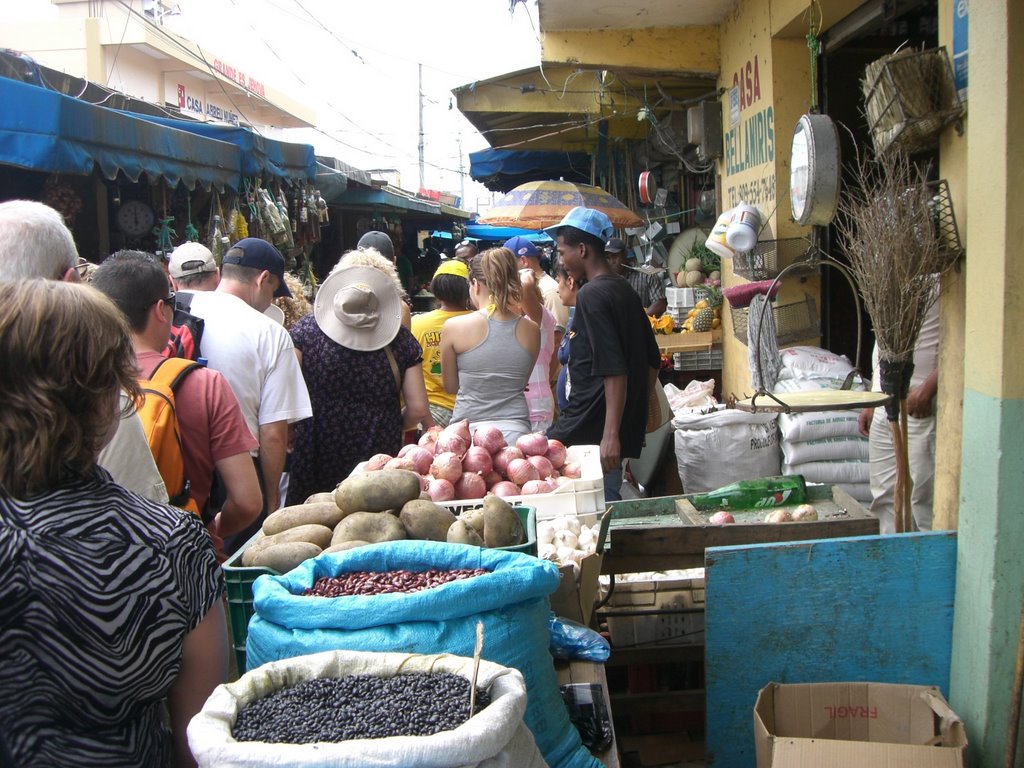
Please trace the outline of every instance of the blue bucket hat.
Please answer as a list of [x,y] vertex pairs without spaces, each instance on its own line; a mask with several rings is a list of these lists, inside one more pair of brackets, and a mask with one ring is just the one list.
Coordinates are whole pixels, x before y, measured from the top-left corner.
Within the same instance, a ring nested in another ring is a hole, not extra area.
[[607,241],[614,230],[610,219],[604,212],[582,206],[578,206],[571,209],[565,216],[559,224],[544,229],[554,240],[557,236],[558,232],[562,227],[569,226],[579,229],[598,238],[603,242]]
[[504,247],[510,250],[517,257],[531,257],[540,258],[540,252],[533,243],[524,237],[520,236],[515,236],[504,242]]

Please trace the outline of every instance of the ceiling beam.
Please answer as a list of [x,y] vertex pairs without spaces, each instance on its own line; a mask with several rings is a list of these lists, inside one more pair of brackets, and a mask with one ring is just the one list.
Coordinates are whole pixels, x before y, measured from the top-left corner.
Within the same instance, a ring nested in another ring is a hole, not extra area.
[[672,28],[637,29],[600,29],[581,31],[548,31],[543,35],[541,57],[545,64],[568,64],[607,69],[626,68],[640,70],[670,71],[677,76],[718,76],[720,68],[719,28],[710,26],[692,26]]

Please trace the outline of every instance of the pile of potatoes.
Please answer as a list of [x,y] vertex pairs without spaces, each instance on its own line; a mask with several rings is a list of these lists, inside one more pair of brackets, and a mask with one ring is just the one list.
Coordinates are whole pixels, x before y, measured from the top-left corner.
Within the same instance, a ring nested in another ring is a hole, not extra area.
[[243,552],[241,564],[246,567],[264,567],[283,574],[302,562],[325,552],[338,552],[373,543],[407,539],[427,540],[490,547],[516,546],[526,542],[526,534],[518,515],[509,503],[497,496],[486,496],[482,508],[464,511],[460,516],[435,503],[422,491],[419,475],[409,470],[381,470],[375,472],[355,475],[342,482],[333,493],[314,494],[302,504],[283,508],[266,517],[258,538]]

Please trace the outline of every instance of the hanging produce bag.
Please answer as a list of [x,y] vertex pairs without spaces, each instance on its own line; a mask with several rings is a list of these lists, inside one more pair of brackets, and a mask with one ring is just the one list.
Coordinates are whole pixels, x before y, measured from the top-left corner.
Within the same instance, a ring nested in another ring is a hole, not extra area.
[[309,680],[363,675],[387,679],[397,675],[450,673],[472,680],[473,659],[455,656],[333,651],[274,662],[249,672],[233,683],[218,686],[188,726],[189,745],[200,768],[231,766],[235,768],[303,768],[316,765],[337,768],[363,768],[367,766],[417,766],[421,768],[542,768],[545,764],[522,717],[527,705],[526,685],[520,672],[482,660],[477,677],[477,688],[489,692],[491,702],[459,727],[426,736],[393,736],[381,738],[294,744],[236,740],[231,733],[240,713],[248,704]]
[[[255,615],[250,621],[246,647],[249,669],[271,661],[328,650],[396,651],[427,654],[446,653],[472,657],[478,622],[483,624],[483,659],[520,670],[527,683],[528,704],[524,720],[550,768],[599,768],[599,764],[583,746],[563,704],[548,644],[549,595],[557,589],[561,577],[555,564],[523,554],[435,542],[411,540],[384,543],[321,556],[307,561],[284,576],[260,576],[253,585]],[[425,571],[429,569],[441,570],[484,569],[490,573],[450,582],[419,592],[363,595],[329,598],[302,595],[319,578],[354,572]]]

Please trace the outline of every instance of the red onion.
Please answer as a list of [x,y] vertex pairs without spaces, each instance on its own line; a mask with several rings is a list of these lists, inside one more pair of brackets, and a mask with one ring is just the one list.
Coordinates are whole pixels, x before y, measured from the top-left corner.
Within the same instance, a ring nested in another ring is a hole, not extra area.
[[456,482],[454,488],[457,499],[473,499],[482,498],[486,492],[486,485],[484,479],[478,474],[470,472],[463,472],[460,479]]
[[418,445],[425,448],[433,453],[435,452],[435,445],[438,436],[442,430],[442,428],[436,425],[431,427],[425,432],[423,434],[418,441]]
[[407,470],[415,472],[417,471],[415,465],[411,459],[405,457],[401,458],[396,457],[391,459],[385,464],[383,468],[389,470],[397,469],[400,470]]
[[545,455],[548,449],[548,440],[542,433],[530,433],[517,438],[516,445],[526,456],[539,455]]
[[545,480],[531,480],[522,485],[522,495],[529,495],[547,493],[551,492],[552,488]]
[[493,486],[501,482],[505,482],[504,478],[498,473],[492,470],[490,473],[484,476],[485,482],[489,490],[494,487]]
[[513,459],[508,466],[508,479],[514,483],[521,486],[531,480],[540,480],[539,475],[536,468],[527,459]]
[[710,517],[709,522],[714,525],[718,525],[731,524],[735,522],[734,517],[727,511],[723,510],[715,513]]
[[540,479],[546,479],[556,474],[555,470],[549,460],[544,456],[533,455],[526,458],[536,469]]
[[463,472],[462,461],[453,453],[447,452],[443,452],[436,455],[433,460],[430,467],[430,473],[434,478],[447,480],[453,484],[459,480]]
[[561,441],[554,439],[548,440],[548,447],[546,456],[551,463],[554,469],[560,469],[566,461],[566,447]]
[[467,472],[475,472],[482,475],[487,475],[493,470],[493,463],[490,455],[485,448],[478,446],[473,446],[467,450],[463,459],[463,470]]
[[490,490],[490,492],[497,496],[505,498],[514,497],[521,495],[520,488],[515,484],[509,481],[502,481],[495,484]]
[[402,446],[402,447],[396,455],[397,458],[404,458],[409,452],[413,447],[418,447],[415,443],[411,443]]
[[572,483],[574,479],[564,476],[559,476],[552,478],[550,478],[548,482],[554,486],[553,490]]
[[403,458],[410,460],[414,466],[414,471],[421,475],[425,475],[430,472],[430,468],[434,458],[434,454],[429,450],[417,445],[406,446],[411,450],[406,451]]
[[450,501],[456,499],[456,493],[455,488],[451,482],[445,479],[434,478],[429,480],[427,491],[433,501],[437,502]]
[[450,452],[455,454],[461,458],[470,446],[470,439],[468,435],[464,436],[458,431],[448,427],[441,431],[437,439],[435,452]]
[[471,436],[469,428],[469,419],[464,419],[457,422],[452,422],[442,431],[451,431],[464,437],[467,441],[467,442],[471,440]]
[[378,453],[371,457],[366,463],[364,471],[375,471],[383,468],[392,458],[390,455],[383,453]]
[[522,451],[515,447],[506,447],[499,450],[493,457],[493,463],[494,469],[504,476],[508,477],[508,464],[514,459],[524,459],[525,457]]
[[474,446],[478,446],[484,448],[488,453],[492,455],[503,448],[507,445],[501,430],[492,426],[484,426],[477,429],[473,436],[472,442]]
[[568,462],[561,468],[562,476],[570,478],[577,479],[581,477],[581,465],[576,462]]

